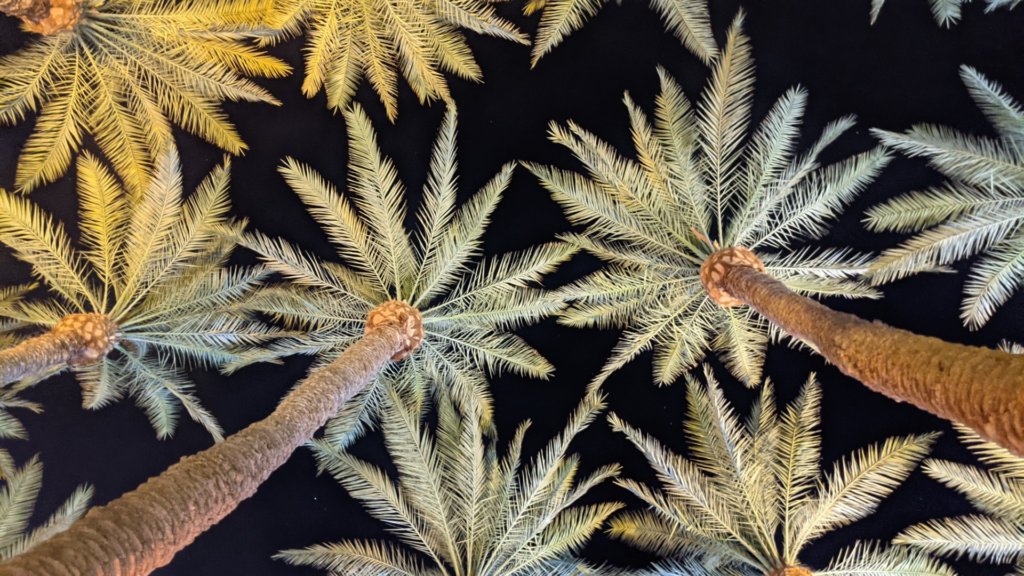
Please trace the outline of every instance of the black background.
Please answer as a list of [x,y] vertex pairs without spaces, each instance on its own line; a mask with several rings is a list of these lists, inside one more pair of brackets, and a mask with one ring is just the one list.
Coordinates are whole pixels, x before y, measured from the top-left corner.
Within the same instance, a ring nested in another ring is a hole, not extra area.
[[[963,22],[948,30],[935,24],[925,0],[890,0],[875,27],[868,24],[869,0],[749,0],[742,4],[758,67],[754,115],[759,119],[788,86],[803,84],[810,92],[803,133],[809,141],[832,119],[851,113],[859,116],[858,128],[833,147],[826,161],[872,147],[869,127],[900,131],[917,122],[933,122],[977,133],[992,133],[958,78],[958,66],[968,63],[1024,100],[1024,9],[985,14],[979,1],[965,7]],[[449,80],[459,112],[460,176],[463,195],[473,192],[506,162],[518,159],[573,166],[570,154],[545,140],[547,122],[572,118],[627,153],[630,143],[622,95],[627,90],[648,111],[657,87],[656,65],[665,66],[695,100],[709,71],[671,35],[644,1],[609,4],[531,71],[528,47],[466,33],[485,76],[485,84]],[[24,415],[31,441],[4,443],[19,461],[41,452],[46,470],[36,518],[42,520],[82,481],[95,485],[95,504],[107,502],[211,441],[202,429],[184,416],[174,439],[158,442],[142,412],[126,401],[93,413],[80,409],[80,391],[67,374],[36,386],[27,396],[45,405],[43,415]],[[383,530],[330,477],[317,477],[310,453],[302,448],[251,498],[157,573],[165,575],[306,574],[269,558],[277,550],[348,538],[385,536]],[[233,162],[232,196],[236,213],[264,232],[286,237],[329,258],[331,252],[325,237],[275,171],[286,154],[312,165],[338,185],[345,183],[345,127],[341,116],[327,111],[323,94],[309,101],[300,94],[301,74],[264,83],[284,106],[227,103],[226,107],[251,149]],[[770,347],[765,372],[776,384],[780,400],[790,401],[810,371],[816,371],[824,385],[823,442],[825,465],[854,449],[895,434],[944,430],[933,455],[968,461],[947,423],[873,393],[808,353],[777,345]],[[558,367],[556,376],[546,383],[508,375],[491,378],[500,437],[507,440],[518,421],[533,420],[523,454],[532,455],[559,429],[618,337],[616,331],[572,330],[550,320],[520,332]],[[882,301],[829,301],[830,306],[951,341],[993,346],[1002,339],[1024,340],[1024,293],[1014,298],[978,333],[963,328],[957,315],[967,263],[955,274],[911,278],[887,287]],[[821,568],[838,549],[860,538],[887,540],[913,522],[969,510],[963,499],[917,472],[871,517],[820,539],[801,555],[805,564]],[[198,394],[229,434],[266,415],[304,371],[310,360],[296,357],[282,366],[252,366],[229,378],[194,370]],[[389,123],[377,98],[364,81],[357,98],[373,118],[384,153],[394,158],[415,207],[443,106],[420,107],[407,85],[401,85],[398,121]],[[680,425],[684,409],[682,383],[660,388],[651,383],[651,354],[645,354],[611,377],[606,386],[611,409],[678,450],[685,450]],[[486,236],[486,253],[494,254],[548,240],[569,227],[556,205],[527,172],[519,168]],[[821,244],[876,251],[895,244],[900,237],[867,233],[859,222],[866,208],[899,193],[942,181],[922,161],[897,158],[845,213]],[[634,479],[654,479],[640,455],[600,419],[573,443],[588,469],[617,460]],[[188,191],[223,157],[220,151],[178,131]],[[34,193],[32,198],[75,230],[74,169],[67,177]],[[16,157],[31,128],[32,120],[0,130],[0,187],[13,188]],[[640,566],[650,558],[600,534],[581,553],[590,561]],[[711,360],[729,396],[743,415],[754,395],[727,376],[719,362]],[[711,14],[719,43],[739,6],[736,1],[712,2]],[[12,52],[26,41],[13,19],[0,17],[0,54]],[[569,281],[599,266],[591,257],[579,256],[550,279],[551,286]],[[0,252],[0,280],[5,284],[28,279],[28,267]],[[302,38],[271,50],[300,71]],[[360,456],[386,462],[379,438],[369,437],[353,449]],[[537,19],[519,16],[518,3],[498,9],[532,35]],[[612,485],[594,490],[592,498],[639,503]],[[1003,574],[1006,569],[958,562],[963,574]]]

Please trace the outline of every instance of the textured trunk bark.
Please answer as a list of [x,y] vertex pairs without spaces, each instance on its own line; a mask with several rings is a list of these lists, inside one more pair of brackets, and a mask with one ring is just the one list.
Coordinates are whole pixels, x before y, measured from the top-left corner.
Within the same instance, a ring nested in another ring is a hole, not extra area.
[[46,35],[56,34],[72,29],[77,23],[81,15],[81,0],[0,0],[0,12],[19,18],[30,32]]
[[144,575],[168,563],[176,553],[232,511],[240,502],[254,494],[258,487],[354,395],[363,388],[390,358],[408,347],[409,338],[404,325],[388,322],[374,328],[330,364],[309,375],[285,397],[272,414],[205,451],[187,457],[128,493],[104,506],[94,508],[70,528],[0,566],[0,574],[7,576],[113,576]]
[[27,340],[13,347],[0,351],[0,386],[6,385],[37,373],[67,365],[81,365],[97,360],[109,352],[120,337],[117,326],[105,316],[98,314],[73,314],[65,318],[47,333]]
[[773,570],[765,574],[765,576],[813,576],[813,571],[803,566],[785,566]]
[[941,417],[965,424],[984,437],[1001,445],[1020,456],[1024,456],[1024,357],[985,348],[957,344],[891,327],[880,322],[869,322],[850,314],[834,311],[811,299],[794,293],[777,280],[749,266],[728,266],[718,282],[730,295],[749,305],[790,334],[812,345],[828,360],[846,374],[859,380],[873,390],[899,401],[905,401]]

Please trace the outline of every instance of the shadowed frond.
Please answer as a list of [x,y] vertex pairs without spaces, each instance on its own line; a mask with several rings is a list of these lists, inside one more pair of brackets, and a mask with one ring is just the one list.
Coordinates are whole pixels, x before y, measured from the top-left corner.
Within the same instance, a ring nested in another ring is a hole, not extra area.
[[[663,487],[660,491],[629,480],[616,481],[651,507],[644,512],[619,515],[610,521],[610,533],[647,551],[671,557],[699,559],[709,568],[722,566],[764,574],[780,574],[783,568],[800,566],[799,553],[810,542],[825,533],[864,518],[905,479],[930,450],[935,434],[890,439],[856,452],[837,463],[831,473],[823,476],[819,470],[820,449],[819,412],[821,389],[812,375],[792,405],[777,413],[770,381],[765,383],[748,420],[742,422],[728,404],[709,367],[705,369],[707,388],[693,378],[688,378],[685,429],[691,445],[690,457],[684,458],[612,414],[608,417],[614,429],[623,433],[646,457]],[[908,573],[953,576],[951,569],[912,551],[859,544],[840,553],[825,570],[813,573],[895,575]]]
[[996,128],[999,139],[966,135],[941,126],[919,125],[902,134],[874,130],[882,142],[910,156],[927,158],[932,166],[952,180],[946,185],[901,196],[870,209],[864,222],[874,230],[918,233],[902,244],[883,253],[871,266],[872,279],[877,283],[893,281],[920,271],[929,271],[975,255],[982,255],[972,267],[964,289],[961,318],[967,328],[976,330],[985,325],[992,316],[1024,283],[1024,109],[997,85],[972,68],[963,66],[960,73],[973,98]]
[[[0,308],[0,316],[16,323],[19,329],[51,329],[72,313],[102,314],[117,326],[118,338],[114,352],[93,362],[72,366],[82,384],[84,408],[98,408],[129,395],[145,410],[160,438],[172,435],[180,407],[218,439],[222,434],[214,418],[198,404],[184,369],[194,366],[214,367],[255,361],[259,355],[249,349],[272,339],[277,331],[252,319],[238,304],[260,285],[268,272],[262,267],[239,269],[225,267],[233,246],[234,224],[228,220],[229,164],[216,168],[186,201],[183,196],[178,158],[169,151],[159,160],[146,194],[136,201],[106,167],[88,153],[78,159],[81,251],[73,247],[62,226],[26,199],[0,191],[0,241],[31,266],[33,275],[58,297],[50,300],[26,299]],[[46,375],[70,367],[63,364],[47,367]]]
[[306,73],[301,91],[310,98],[325,90],[329,108],[345,111],[352,103],[361,79],[365,76],[384,104],[388,117],[393,121],[397,116],[399,75],[405,78],[421,103],[439,100],[450,102],[451,96],[443,72],[450,72],[467,80],[482,81],[483,75],[460,29],[525,44],[528,40],[512,23],[500,17],[488,2],[481,0],[398,1],[391,0],[276,0],[270,23],[283,32],[270,40],[275,41],[306,31],[305,60]]
[[277,103],[273,96],[244,76],[282,77],[290,71],[287,64],[252,47],[247,39],[261,34],[260,24],[267,0],[245,0],[230,3],[207,0],[188,0],[176,3],[111,0],[103,2],[83,1],[83,12],[77,25],[70,31],[30,40],[25,48],[0,58],[0,124],[13,124],[38,111],[35,127],[18,161],[16,188],[24,193],[63,175],[84,138],[91,136],[133,196],[141,195],[158,161],[157,153],[173,143],[171,128],[173,123],[235,155],[247,147],[218,104],[224,100],[241,100]]
[[[423,426],[420,406],[410,405],[391,387],[382,412],[382,426],[387,447],[398,473],[395,480],[378,468],[354,458],[328,442],[316,441],[314,449],[319,465],[334,477],[403,543],[420,554],[410,554],[394,544],[355,540],[284,551],[276,556],[288,562],[348,574],[460,574],[482,576],[550,574],[578,574],[589,567],[571,557],[621,504],[615,503],[581,504],[577,501],[598,484],[617,475],[618,466],[601,467],[585,477],[578,477],[579,459],[566,453],[573,437],[590,424],[604,405],[600,397],[591,393],[571,416],[564,432],[556,438],[525,468],[520,463],[520,450],[526,426],[521,426],[504,458],[497,455],[497,439],[491,437],[480,406],[471,402],[457,406],[445,388],[437,401],[437,424],[432,432]],[[428,558],[425,566],[418,558]]]
[[484,422],[489,425],[490,407],[483,371],[508,372],[546,379],[554,368],[529,344],[511,331],[558,312],[563,306],[561,295],[537,289],[538,282],[570,257],[576,250],[564,241],[545,244],[479,261],[483,234],[503,191],[510,181],[513,166],[507,164],[469,200],[457,207],[456,114],[450,109],[442,122],[431,158],[415,231],[406,231],[404,193],[393,163],[379,152],[372,124],[359,106],[345,112],[351,153],[349,194],[343,196],[310,167],[288,158],[279,171],[323,228],[344,265],[321,261],[284,241],[269,239],[257,233],[247,234],[242,242],[262,257],[268,269],[284,275],[290,285],[270,288],[249,302],[253,309],[275,316],[289,328],[308,332],[309,337],[278,345],[275,354],[320,354],[320,363],[329,361],[360,336],[369,310],[391,299],[404,300],[421,311],[425,333],[423,345],[401,362],[385,367],[383,376],[353,400],[326,429],[326,440],[343,448],[360,436],[383,404],[388,386],[397,386],[423,400],[434,387],[447,387],[459,406],[470,402],[482,405]]
[[594,384],[646,350],[654,348],[655,382],[666,385],[701,361],[712,347],[724,357],[731,372],[751,387],[759,383],[768,336],[767,322],[748,309],[723,309],[709,298],[700,280],[700,265],[719,247],[742,246],[756,251],[770,274],[800,294],[875,298],[880,294],[858,279],[868,266],[868,257],[843,249],[814,249],[799,245],[824,235],[827,224],[870,183],[889,159],[877,149],[822,167],[817,156],[854,123],[849,117],[832,122],[804,154],[797,154],[800,124],[807,96],[802,88],[793,88],[780,98],[748,138],[753,82],[753,64],[748,41],[741,31],[742,13],[734,22],[698,105],[692,105],[675,81],[659,69],[661,89],[656,98],[653,117],[649,117],[626,95],[635,157],[627,157],[576,124],[551,125],[549,139],[570,149],[585,169],[583,174],[537,164],[526,164],[575,223],[587,225],[585,232],[565,239],[609,263],[609,267],[563,289],[574,304],[563,313],[563,323],[576,326],[624,327],[625,331]]
[[[937,23],[944,27],[951,27],[960,21],[964,4],[971,0],[928,0],[931,11]],[[984,12],[991,12],[1000,8],[1014,9],[1022,0],[985,0],[986,7]],[[870,23],[874,24],[878,18],[886,0],[871,0]]]

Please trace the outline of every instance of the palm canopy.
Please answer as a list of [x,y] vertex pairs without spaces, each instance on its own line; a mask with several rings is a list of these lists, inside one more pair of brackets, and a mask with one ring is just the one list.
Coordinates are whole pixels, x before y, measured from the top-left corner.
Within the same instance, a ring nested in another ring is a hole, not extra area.
[[[929,0],[931,11],[937,23],[945,27],[949,27],[959,22],[961,18],[963,7],[970,0]],[[1019,4],[1022,0],[985,0],[985,13],[1001,8],[1013,9]],[[884,5],[886,0],[871,0],[870,20],[872,24],[876,22]]]
[[[612,519],[609,533],[643,549],[665,556],[700,555],[720,569],[730,568],[740,573],[781,574],[784,567],[800,567],[799,553],[813,540],[872,514],[879,503],[901,484],[927,454],[936,434],[892,438],[859,450],[835,464],[828,475],[821,472],[820,408],[821,388],[812,374],[792,405],[778,412],[771,383],[766,381],[745,423],[731,409],[708,366],[704,368],[708,386],[687,374],[687,410],[684,427],[689,442],[690,458],[682,457],[612,414],[609,418],[614,429],[621,432],[644,454],[664,487],[662,492],[631,480],[616,481],[651,507],[647,511],[626,513]],[[899,547],[887,548],[871,544],[859,544],[840,553],[824,570],[814,573],[837,575],[871,574],[881,576],[913,573],[952,576],[952,571],[924,555]],[[681,567],[674,573],[694,575]]]
[[511,22],[499,17],[489,1],[479,0],[276,0],[270,22],[282,31],[268,41],[273,42],[299,34],[304,27],[307,31],[305,55],[306,74],[301,90],[310,99],[322,90],[326,92],[328,107],[344,111],[352,102],[361,80],[365,75],[383,102],[389,119],[394,120],[398,113],[398,83],[400,74],[405,78],[421,103],[436,100],[452,101],[442,70],[469,80],[481,82],[483,75],[460,28],[525,44],[528,40]]
[[359,106],[344,112],[349,136],[349,197],[343,196],[311,168],[289,157],[279,171],[322,226],[345,264],[324,262],[284,241],[252,233],[242,243],[262,256],[268,267],[290,279],[291,286],[268,288],[252,300],[252,305],[283,320],[288,327],[308,332],[302,340],[277,346],[279,354],[320,354],[320,362],[328,362],[362,335],[368,311],[389,300],[403,300],[422,312],[424,335],[422,344],[404,361],[388,365],[374,384],[359,394],[327,428],[328,437],[344,446],[361,434],[384,398],[385,381],[418,395],[437,386],[449,387],[457,402],[482,402],[485,421],[489,422],[491,411],[483,369],[493,372],[509,371],[529,377],[548,378],[554,367],[512,330],[558,312],[564,304],[557,295],[531,286],[571,256],[576,249],[562,242],[549,243],[476,262],[484,232],[503,191],[508,186],[514,166],[506,165],[468,201],[457,207],[456,115],[449,109],[438,132],[417,217],[418,230],[411,234],[405,229],[405,192],[392,162],[379,152],[371,122]]
[[290,71],[285,63],[250,46],[247,39],[261,30],[256,25],[264,15],[266,0],[244,0],[229,2],[213,0],[83,0],[82,15],[73,29],[49,36],[31,38],[23,49],[0,58],[0,124],[15,124],[38,109],[38,119],[19,159],[15,188],[26,192],[63,175],[84,138],[91,136],[133,194],[141,194],[157,161],[156,153],[173,144],[172,123],[236,155],[247,147],[218,104],[226,99],[277,103],[267,91],[246,79],[246,75],[281,77]]
[[869,258],[844,249],[793,248],[799,241],[821,237],[827,230],[826,223],[880,172],[889,158],[877,148],[827,166],[819,165],[819,154],[855,123],[851,117],[832,122],[804,154],[795,154],[807,94],[800,88],[791,89],[777,101],[748,140],[747,135],[753,89],[753,64],[747,39],[741,32],[742,14],[735,20],[700,102],[695,108],[666,72],[659,70],[661,89],[656,98],[653,121],[626,95],[636,157],[627,157],[574,123],[551,126],[550,139],[569,148],[586,169],[586,174],[533,164],[527,166],[565,209],[570,221],[588,225],[582,234],[570,234],[566,239],[609,263],[609,267],[569,286],[564,293],[576,302],[561,317],[568,326],[627,327],[597,380],[603,379],[653,345],[655,381],[666,385],[700,362],[710,347],[722,353],[731,372],[751,387],[759,383],[769,331],[765,321],[749,308],[721,308],[706,294],[700,279],[700,265],[720,247],[741,246],[756,251],[770,274],[798,293],[807,295],[875,298],[879,294],[856,277],[866,270]]
[[158,162],[153,179],[142,199],[134,201],[109,170],[95,158],[85,153],[78,161],[79,222],[81,250],[76,250],[62,225],[25,198],[0,190],[0,241],[19,259],[31,265],[33,275],[53,296],[46,298],[27,298],[0,309],[8,328],[21,332],[54,327],[66,316],[77,313],[101,313],[116,325],[120,335],[115,352],[75,370],[83,389],[83,406],[95,409],[129,395],[144,409],[159,438],[172,436],[181,405],[218,440],[222,433],[214,418],[200,405],[182,368],[195,365],[216,366],[254,360],[250,347],[270,339],[275,330],[251,319],[237,304],[268,274],[262,267],[239,269],[225,267],[234,244],[230,238],[239,225],[228,220],[229,163],[225,163],[210,173],[185,202],[177,154],[167,151]]
[[590,423],[604,406],[599,394],[589,394],[570,417],[564,431],[552,440],[525,468],[521,463],[522,445],[529,423],[520,424],[503,458],[497,455],[497,439],[488,437],[482,407],[472,404],[459,409],[446,392],[439,395],[436,426],[433,436],[422,424],[420,407],[406,403],[393,388],[383,411],[383,436],[399,476],[393,481],[385,471],[354,457],[328,442],[317,441],[315,451],[320,467],[329,471],[370,514],[387,525],[389,529],[413,554],[390,542],[353,540],[284,551],[277,556],[290,563],[317,567],[337,574],[481,576],[572,575],[590,572],[583,562],[571,557],[621,504],[617,503],[577,504],[594,486],[618,474],[618,465],[604,466],[579,478],[580,459],[566,454],[571,440]]
[[900,279],[916,272],[950,264],[983,253],[972,266],[965,287],[960,317],[968,328],[977,329],[985,325],[992,316],[1024,283],[1024,108],[1001,88],[972,67],[962,66],[961,76],[970,94],[997,131],[996,138],[968,135],[942,126],[918,124],[903,134],[874,130],[883,143],[911,156],[927,158],[932,166],[953,181],[938,187],[910,193],[869,209],[866,220],[869,228],[878,231],[919,232],[901,245],[885,252],[871,266],[873,280],[879,283]]

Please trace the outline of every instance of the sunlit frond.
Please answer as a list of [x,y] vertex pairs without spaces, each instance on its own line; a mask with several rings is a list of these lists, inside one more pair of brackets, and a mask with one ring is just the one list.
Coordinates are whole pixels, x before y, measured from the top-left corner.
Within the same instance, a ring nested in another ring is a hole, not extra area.
[[[931,11],[937,23],[944,27],[950,27],[958,23],[961,19],[963,7],[969,0],[928,0]],[[986,7],[985,11],[990,12],[1000,8],[1012,9],[1019,4],[1021,0],[985,0]],[[870,21],[873,25],[877,21],[886,0],[871,0]]]

